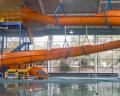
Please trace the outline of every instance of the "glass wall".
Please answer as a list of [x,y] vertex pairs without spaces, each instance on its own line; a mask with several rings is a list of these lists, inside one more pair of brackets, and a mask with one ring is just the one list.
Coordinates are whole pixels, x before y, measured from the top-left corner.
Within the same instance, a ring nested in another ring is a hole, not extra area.
[[[91,73],[95,72],[102,73],[120,73],[119,68],[120,70],[120,47],[119,49],[109,50],[111,51],[100,52],[96,54],[92,54],[84,56],[73,57],[67,58],[63,58],[59,60],[54,60],[49,64],[49,68],[52,70],[49,72],[62,73],[60,72],[65,73]],[[91,44],[92,45],[97,44],[101,44],[112,41],[119,40],[120,40],[120,35],[98,35],[100,36],[91,35],[87,36],[83,35],[68,35],[65,41],[65,36],[56,36],[56,35],[52,37],[50,42],[48,36],[40,37],[34,37],[33,40],[34,41],[33,45],[30,46],[30,50],[47,50],[51,45],[51,48],[60,48],[64,47],[67,48],[77,46],[87,45]],[[4,47],[6,48],[6,52],[10,51],[10,50],[14,49],[13,46],[14,47],[13,45],[17,44],[18,47],[18,40],[20,40],[16,37],[12,38],[12,36],[10,39],[10,37],[6,39],[4,41],[6,42],[7,39],[7,41],[6,45]],[[40,62],[41,65],[45,63],[45,65],[47,65],[47,61],[45,62]],[[48,43],[51,42],[51,44]],[[94,70],[97,69],[97,71]],[[12,47],[10,47],[11,45]],[[97,67],[99,68],[96,68]]]
[[[119,73],[120,59],[120,49],[115,49],[113,50],[102,52],[97,53],[97,58],[94,57],[96,57],[95,54],[85,55],[87,56],[81,56],[69,58],[65,58],[58,60],[54,60],[53,62],[53,66],[51,67],[53,70],[53,72],[62,73],[60,72],[66,73],[64,72],[77,73],[91,73],[95,72],[95,68],[96,64],[98,68],[97,71],[99,73]],[[69,48],[69,47],[85,45],[91,44],[92,45],[97,44],[101,44],[106,43],[111,41],[120,40],[120,36],[118,35],[101,35],[97,36],[91,35],[87,36],[83,35],[72,36],[71,34],[71,36],[67,36],[67,42],[65,42],[64,36],[53,36],[53,43],[52,48],[59,48],[64,47]],[[95,61],[96,59],[97,63]],[[63,46],[66,45],[68,46]]]

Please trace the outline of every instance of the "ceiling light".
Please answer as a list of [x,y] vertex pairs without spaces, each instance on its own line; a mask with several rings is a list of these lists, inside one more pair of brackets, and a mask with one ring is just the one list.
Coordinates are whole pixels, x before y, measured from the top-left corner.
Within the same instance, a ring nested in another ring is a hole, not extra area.
[[73,34],[74,33],[73,30],[70,30],[70,34]]

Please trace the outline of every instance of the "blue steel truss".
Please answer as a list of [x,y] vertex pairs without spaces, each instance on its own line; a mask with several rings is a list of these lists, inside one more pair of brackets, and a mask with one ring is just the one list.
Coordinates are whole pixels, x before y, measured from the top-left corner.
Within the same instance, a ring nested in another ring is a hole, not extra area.
[[19,45],[13,50],[12,51],[12,52],[21,51],[22,48],[25,47],[25,50],[29,50],[29,45],[32,43],[25,41],[27,42],[23,42],[23,29],[25,28],[22,23],[23,22],[0,22],[0,26],[1,30],[0,30],[2,34],[1,47],[1,53],[3,53],[4,47],[4,34],[6,33],[2,32],[6,29],[18,29],[19,31],[19,37],[18,35],[19,39]]
[[[111,0],[107,0],[106,6],[105,6],[104,10],[104,14],[106,18],[106,25],[109,26],[107,27],[111,29],[108,23],[108,17],[106,13],[108,9],[112,10]],[[103,0],[101,1],[103,2]],[[104,3],[102,3],[102,4],[103,4]]]
[[24,47],[25,47],[24,50],[29,50],[29,45],[32,43],[30,42],[24,42],[21,44],[11,51],[11,52],[15,52],[19,51]]
[[62,10],[65,16],[67,16],[65,7],[64,6],[64,5],[62,0],[60,0],[60,2],[56,8],[55,9],[54,13],[54,17],[56,20],[56,25],[60,26],[57,18],[57,14],[59,14]]

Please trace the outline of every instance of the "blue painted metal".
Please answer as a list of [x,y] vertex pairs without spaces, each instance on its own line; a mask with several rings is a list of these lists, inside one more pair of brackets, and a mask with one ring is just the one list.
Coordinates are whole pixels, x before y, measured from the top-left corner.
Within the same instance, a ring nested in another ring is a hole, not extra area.
[[63,2],[60,2],[60,3],[57,7],[54,12],[55,15],[61,11],[63,11],[65,15],[66,16],[67,16],[65,7],[64,6]]
[[25,46],[24,50],[27,51],[29,50],[29,46],[31,43],[30,41],[28,45],[28,42],[26,42],[26,46]]
[[30,42],[25,42],[21,44],[13,50],[10,52],[15,52],[20,51],[23,47],[28,46],[32,43]]
[[107,3],[105,7],[105,10],[108,10],[108,8],[112,9],[111,0],[107,0]]
[[[20,22],[0,22],[0,27],[6,27],[16,29],[14,28],[19,28],[19,25],[22,23]],[[23,29],[23,26],[22,27]]]
[[29,50],[29,45],[31,44],[27,45],[27,50]]
[[57,9],[56,7],[54,13],[54,17],[56,20],[56,26],[57,24],[59,28],[60,26],[57,19],[57,15],[60,11],[64,11],[62,12],[66,15],[64,16],[67,16],[65,7],[64,6],[63,1],[61,0],[61,1],[57,7]]
[[[22,22],[0,22],[0,27],[6,27],[16,29],[16,28],[19,29],[19,47],[18,48],[20,49],[16,49],[20,51],[22,47],[22,39],[23,35],[22,37],[23,33],[22,30],[24,27],[22,24]],[[3,36],[3,33],[2,34]],[[3,50],[2,49],[2,51],[3,51]]]
[[[29,50],[29,45],[31,44],[31,42],[29,32],[26,32],[25,36],[26,34],[25,38],[26,38],[26,42],[28,42],[28,39],[29,39],[30,44],[28,44],[26,45],[25,50]],[[28,36],[29,38],[27,39]]]
[[18,51],[21,51],[22,46],[23,48],[22,43],[22,31],[21,22],[19,25],[19,44]]
[[4,31],[6,30],[2,29],[1,30],[2,34],[1,41],[1,54],[3,54],[4,48]]
[[[26,42],[23,43],[23,28],[25,28],[22,24],[22,22],[0,22],[0,27],[6,27],[16,29],[16,28],[19,29],[19,43],[18,47],[17,47],[13,50],[11,51],[14,52],[21,51],[22,48],[25,47],[25,50],[29,50],[29,45],[32,43],[28,42],[27,43],[27,39]],[[1,53],[3,53],[4,45],[3,46],[4,43],[4,39],[3,41],[4,35],[4,33],[2,29],[1,32],[2,39],[1,46]]]
[[110,28],[111,30],[111,28],[108,23],[108,18],[106,14],[106,13],[109,8],[112,9],[111,0],[107,0],[107,3],[104,10],[104,14],[106,18],[106,24],[109,30]]

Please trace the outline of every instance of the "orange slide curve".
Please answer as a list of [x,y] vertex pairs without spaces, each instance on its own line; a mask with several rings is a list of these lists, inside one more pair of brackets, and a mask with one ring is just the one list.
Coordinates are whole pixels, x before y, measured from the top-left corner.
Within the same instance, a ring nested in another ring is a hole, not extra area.
[[42,67],[32,67],[29,72],[31,75],[35,76],[40,79],[48,79],[48,74],[46,69]]
[[24,51],[13,53],[8,53],[1,55],[0,56],[0,64],[8,66],[11,65],[26,64],[28,64],[32,62],[39,61],[52,60],[68,57],[72,57],[84,55],[100,52],[109,50],[113,49],[120,48],[120,40],[116,41],[115,41],[103,44],[97,45],[87,45],[75,47],[67,48],[60,48],[52,49],[48,51],[49,50],[42,50],[28,51]]
[[[56,18],[55,20],[54,16],[49,16],[41,14],[37,12],[31,10],[31,9],[24,7],[22,9],[23,16],[22,14],[23,17],[22,17],[24,21],[30,21],[30,20],[42,23],[46,23],[54,25],[58,24],[56,23],[60,24],[61,26],[65,26],[69,25],[68,26],[72,25],[74,26],[78,25],[93,26],[104,26],[106,25],[106,21],[110,26],[120,26],[120,10],[110,10],[106,12],[106,16],[108,17],[107,19],[109,20],[106,20],[105,14],[103,12],[95,15],[85,16],[58,16],[57,19],[57,23],[56,22]],[[14,17],[15,19],[15,16]]]

